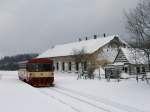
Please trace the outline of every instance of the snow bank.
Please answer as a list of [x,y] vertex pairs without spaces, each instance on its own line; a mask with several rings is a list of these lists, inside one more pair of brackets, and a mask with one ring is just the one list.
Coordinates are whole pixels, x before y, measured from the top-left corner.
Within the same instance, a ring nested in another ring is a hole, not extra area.
[[99,72],[100,74],[100,76],[104,78],[105,76],[105,70],[104,69],[100,67],[100,68],[95,70],[94,73],[96,77],[99,77]]
[[150,72],[147,72],[146,75],[149,79],[150,77]]
[[126,79],[128,79],[130,77],[129,74],[122,72],[121,74],[121,78]]

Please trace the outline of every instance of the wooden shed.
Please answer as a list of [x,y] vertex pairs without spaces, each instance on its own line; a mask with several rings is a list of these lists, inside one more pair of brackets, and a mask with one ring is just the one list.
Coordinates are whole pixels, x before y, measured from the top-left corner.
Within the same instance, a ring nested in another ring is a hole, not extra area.
[[[122,72],[126,73],[130,75],[137,75],[146,74],[146,73],[148,70],[148,63],[147,58],[144,53],[144,52],[138,49],[128,48],[120,48],[116,57],[113,63],[114,64],[110,64],[105,67],[105,73],[106,77],[111,74],[111,75],[115,77],[116,76]],[[117,74],[116,72],[117,70]]]

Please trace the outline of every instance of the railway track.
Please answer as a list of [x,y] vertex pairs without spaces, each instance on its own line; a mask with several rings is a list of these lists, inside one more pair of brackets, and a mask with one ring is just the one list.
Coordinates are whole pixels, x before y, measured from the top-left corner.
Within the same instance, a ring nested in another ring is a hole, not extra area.
[[111,106],[118,109],[123,110],[126,112],[148,112],[146,111],[140,110],[136,108],[123,104],[116,102],[113,101],[105,98],[96,97],[89,94],[82,93],[78,91],[75,91],[71,89],[66,88],[59,86],[54,87],[60,89],[61,89],[61,90],[69,92],[73,94],[77,94],[83,97],[87,97],[85,98],[92,100],[96,102],[103,103],[103,104]]
[[[44,94],[60,102],[61,103],[66,105],[73,109],[76,112],[84,112],[85,110],[80,107],[80,105],[79,106],[72,103],[70,103],[73,102],[78,103],[83,105],[92,109],[96,109],[95,110],[94,112],[146,112],[132,107],[115,102],[108,100],[109,99],[97,98],[95,97],[90,95],[81,93],[73,90],[62,87],[57,86],[53,88],[40,88],[39,90]],[[69,101],[64,99],[69,99],[68,98],[72,100],[70,101],[72,102],[68,102]]]
[[66,106],[70,107],[73,111],[77,112],[81,112],[78,108],[73,106],[68,103],[67,103],[59,98],[55,96],[50,93],[49,93],[44,90],[45,91],[41,90],[39,91],[41,92],[45,95],[63,104]]
[[[68,94],[68,93],[56,88],[43,88],[45,89],[40,89],[41,92],[46,95],[58,101],[63,104],[65,104],[65,105],[70,107],[71,108],[76,112],[83,112],[87,111],[88,112],[89,110],[90,108],[92,112],[118,112],[116,111],[112,111],[108,109],[103,107],[104,106],[100,106],[92,102],[85,99],[86,98],[81,98],[75,95]],[[82,108],[81,106],[82,104]]]

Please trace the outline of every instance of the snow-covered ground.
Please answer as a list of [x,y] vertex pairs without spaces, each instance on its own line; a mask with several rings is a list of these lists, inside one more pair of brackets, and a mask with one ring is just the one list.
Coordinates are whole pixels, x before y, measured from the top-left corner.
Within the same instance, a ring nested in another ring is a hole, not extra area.
[[32,87],[27,84],[23,83],[23,82],[18,80],[17,73],[18,72],[7,72],[1,71],[0,74],[1,78],[0,83],[0,112],[74,112],[72,109],[66,106],[62,105],[63,104],[59,102],[52,98],[46,96],[40,92],[36,89]]
[[138,84],[135,79],[122,80],[119,84],[116,80],[112,80],[108,82],[104,79],[99,80],[99,79],[90,80],[90,79],[84,80],[86,79],[81,79],[77,80],[77,75],[68,73],[69,74],[56,73],[55,78],[55,87],[41,88],[35,88],[28,85],[23,82],[19,81],[17,76],[17,72],[4,72],[0,71],[0,91],[1,89],[0,96],[0,104],[1,106],[0,111],[5,112],[34,112],[32,111],[41,112],[51,112],[49,111],[56,112],[150,112],[150,85],[146,84],[146,82],[139,81]]

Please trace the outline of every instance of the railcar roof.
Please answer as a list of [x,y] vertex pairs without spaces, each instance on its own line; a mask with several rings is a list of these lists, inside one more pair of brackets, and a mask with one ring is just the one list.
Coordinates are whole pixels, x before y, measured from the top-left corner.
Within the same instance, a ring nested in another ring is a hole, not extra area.
[[52,60],[48,58],[34,58],[32,59],[27,62],[28,64],[31,63],[53,63],[53,60]]

